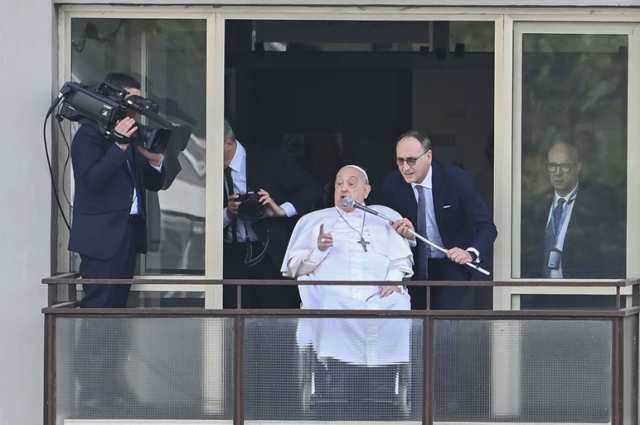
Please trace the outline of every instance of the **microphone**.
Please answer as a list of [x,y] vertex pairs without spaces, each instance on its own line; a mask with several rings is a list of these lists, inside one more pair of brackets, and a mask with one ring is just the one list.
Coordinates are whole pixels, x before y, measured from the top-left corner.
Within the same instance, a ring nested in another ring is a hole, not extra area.
[[349,197],[345,197],[343,200],[343,205],[346,207],[359,209],[376,216],[379,216],[385,219],[393,221],[392,219],[377,211],[373,209],[359,203]]
[[[355,201],[349,197],[345,197],[343,200],[343,205],[346,207],[359,209],[371,214],[393,222],[395,220],[373,209],[363,205]],[[407,229],[408,232],[413,235],[417,238],[438,250],[446,254],[449,251],[442,247],[441,247],[422,236],[418,233],[410,229]],[[465,265],[478,271],[486,275],[490,275],[490,272],[474,264],[470,263],[465,263]]]

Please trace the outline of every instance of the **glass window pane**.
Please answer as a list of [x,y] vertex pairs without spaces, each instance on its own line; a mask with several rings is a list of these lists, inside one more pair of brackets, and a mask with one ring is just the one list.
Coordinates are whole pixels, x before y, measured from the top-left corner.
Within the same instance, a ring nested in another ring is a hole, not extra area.
[[626,268],[627,117],[628,81],[627,35],[585,34],[522,34],[522,76],[515,76],[522,79],[522,106],[521,267],[521,278],[624,278]]
[[422,48],[429,48],[430,38],[430,22],[417,21],[413,22],[321,21],[278,21],[262,20],[253,22],[252,27],[253,50],[260,50],[276,52],[419,52]]
[[462,45],[465,52],[494,52],[494,38],[495,26],[494,22],[472,21],[451,21],[449,24],[449,51],[455,52],[457,46]]
[[[140,265],[138,273],[204,274],[205,204],[205,142],[206,20],[110,19],[77,18],[72,20],[72,79],[87,84],[102,82],[109,71],[129,73],[141,82],[142,95],[158,104],[160,116],[173,125],[171,138],[165,152],[164,165],[167,173],[164,188],[159,192],[147,192],[148,251]],[[154,128],[168,125],[142,116],[139,122]]]

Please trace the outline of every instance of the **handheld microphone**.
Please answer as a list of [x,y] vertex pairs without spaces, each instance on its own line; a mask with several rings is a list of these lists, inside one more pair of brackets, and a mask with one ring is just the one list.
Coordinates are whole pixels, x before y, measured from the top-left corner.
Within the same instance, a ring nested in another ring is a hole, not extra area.
[[[373,209],[363,205],[355,201],[349,197],[345,197],[343,200],[343,205],[346,207],[359,209],[371,214],[393,222],[395,220]],[[408,232],[413,235],[417,238],[431,246],[446,254],[449,251],[445,249],[430,241],[413,230],[407,229]],[[490,275],[490,272],[474,264],[470,263],[465,263],[465,265],[478,271],[486,275]]]
[[345,197],[343,200],[343,205],[346,207],[359,209],[376,216],[379,216],[383,218],[392,221],[396,221],[373,209],[359,203],[349,197]]
[[343,197],[343,205],[347,207],[360,209],[370,213],[374,215],[378,215],[378,212],[357,202],[353,199],[349,197],[345,197],[344,199]]

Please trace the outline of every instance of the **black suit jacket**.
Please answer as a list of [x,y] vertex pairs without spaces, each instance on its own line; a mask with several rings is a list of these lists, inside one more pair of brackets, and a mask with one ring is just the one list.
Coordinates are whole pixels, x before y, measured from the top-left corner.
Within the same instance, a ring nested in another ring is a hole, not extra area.
[[[105,260],[112,258],[123,240],[129,219],[133,198],[134,182],[126,161],[128,155],[110,140],[102,136],[96,127],[86,123],[80,127],[73,140],[71,154],[74,173],[75,189],[72,226],[68,250],[92,257]],[[137,195],[145,202],[145,189],[157,191],[162,187],[165,175],[164,167],[160,173],[150,165],[148,160],[136,150],[134,156],[138,177],[142,190]],[[140,241],[139,252],[146,252],[146,227]],[[131,143],[128,149],[136,149]]]
[[[489,211],[484,203],[471,178],[465,171],[454,165],[433,161],[432,165],[433,198],[436,222],[445,248],[458,247],[464,249],[472,247],[478,250],[482,261],[492,258],[492,246],[498,234]],[[417,223],[417,212],[418,206],[412,186],[406,182],[400,172],[396,170],[389,174],[383,182],[383,195],[385,204],[410,220],[415,226]],[[414,270],[419,271],[417,255],[413,255],[416,260]]]
[[262,243],[266,243],[268,231],[269,243],[266,253],[275,266],[280,269],[292,230],[299,217],[311,211],[321,194],[320,189],[311,176],[305,171],[288,155],[283,150],[265,148],[260,146],[243,144],[246,150],[247,190],[257,191],[263,189],[269,192],[271,198],[278,204],[289,202],[295,207],[298,215],[294,217],[266,217],[253,223],[252,228]]
[[[612,191],[599,186],[580,183],[564,241],[561,266],[564,278],[587,279],[624,278],[626,270],[626,205],[616,200]],[[521,278],[542,278],[545,264],[544,253],[544,235],[554,197],[552,192],[545,196],[528,200],[523,198],[521,234]]]

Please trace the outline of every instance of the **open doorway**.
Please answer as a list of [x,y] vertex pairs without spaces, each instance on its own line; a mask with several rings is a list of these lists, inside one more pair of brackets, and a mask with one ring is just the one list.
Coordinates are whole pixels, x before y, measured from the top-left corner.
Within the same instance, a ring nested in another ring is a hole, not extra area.
[[394,168],[394,144],[398,136],[409,129],[416,129],[432,139],[435,160],[456,163],[471,174],[491,211],[493,204],[494,22],[443,21],[433,22],[227,20],[226,24],[225,69],[225,113],[240,140],[283,147],[307,169],[324,189],[318,208],[332,205],[332,178],[341,164],[357,164],[367,169],[373,189],[367,202],[379,204],[382,179]]
[[[225,30],[225,115],[233,128],[235,138],[240,142],[282,148],[308,172],[323,190],[313,210],[334,206],[334,176],[342,165],[355,164],[366,169],[372,189],[367,204],[382,204],[382,181],[395,167],[395,142],[401,134],[413,128],[431,138],[434,159],[455,164],[466,170],[474,180],[489,209],[493,211],[493,154],[495,27],[494,21],[311,21],[289,20],[227,20]],[[238,275],[232,270],[245,268],[246,263],[236,266],[237,259],[247,257],[241,252],[231,255],[232,231],[225,235],[224,279],[248,279],[247,275]],[[271,274],[277,280],[288,238],[271,230]],[[479,308],[491,308],[491,290],[470,290],[467,305]],[[274,241],[283,242],[281,254],[274,255]],[[484,258],[483,263],[491,270],[492,258]],[[252,278],[267,279],[267,273]],[[263,238],[258,237],[269,255]],[[288,221],[295,223],[297,216]]]

